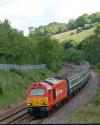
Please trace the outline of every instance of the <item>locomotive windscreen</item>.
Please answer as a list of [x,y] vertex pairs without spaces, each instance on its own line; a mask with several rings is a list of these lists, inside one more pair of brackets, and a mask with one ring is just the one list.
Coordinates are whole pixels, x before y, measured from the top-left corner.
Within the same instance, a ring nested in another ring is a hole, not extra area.
[[30,92],[30,96],[39,96],[44,95],[44,89],[42,88],[32,88]]

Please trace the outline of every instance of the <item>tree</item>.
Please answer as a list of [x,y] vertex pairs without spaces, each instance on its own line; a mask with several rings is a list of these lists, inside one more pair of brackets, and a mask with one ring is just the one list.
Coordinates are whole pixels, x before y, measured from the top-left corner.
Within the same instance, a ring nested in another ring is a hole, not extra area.
[[89,17],[89,18],[91,21],[91,23],[95,23],[100,22],[100,12],[98,12],[91,14]]
[[34,33],[38,35],[44,35],[45,33],[45,26],[40,25],[39,27],[35,29]]
[[99,22],[96,26],[96,29],[94,31],[95,35],[98,35],[96,36],[100,35],[100,24]]
[[65,50],[63,58],[64,62],[67,62],[72,63],[72,62],[76,64],[78,64],[82,61],[85,60],[85,55],[84,51],[73,48],[70,48]]
[[1,63],[3,60],[3,63],[6,63],[6,58],[7,58],[11,56],[10,47],[11,43],[10,45],[9,34],[11,29],[10,24],[10,22],[6,19],[5,18],[4,22],[0,22],[0,53]]
[[35,28],[31,26],[32,27],[27,28],[29,29],[29,36],[32,36],[34,33]]
[[63,32],[67,30],[67,24],[63,23],[53,22],[51,23],[47,24],[49,25],[43,26],[39,26],[39,27],[35,29],[34,33],[38,35],[42,35],[41,36],[48,34],[48,33],[52,35],[55,34],[60,33],[58,32]]
[[4,20],[4,22],[0,22],[0,63],[6,63],[21,64],[31,64],[35,62],[34,60],[33,62],[34,57],[33,59],[33,45],[31,41],[26,37],[23,34],[23,32],[18,30],[11,27],[9,22],[8,20]]
[[94,64],[99,63],[100,61],[100,51],[99,53],[100,49],[100,24],[98,24],[94,32],[95,32],[95,34],[83,40],[83,43],[82,48],[86,53],[86,57],[89,58],[91,63]]
[[71,19],[71,21],[70,19],[67,25],[68,29],[68,30],[72,30],[76,28],[77,27],[76,24],[76,20],[75,19]]
[[73,40],[66,40],[61,43],[61,45],[65,48],[63,49],[67,49],[73,47],[73,43],[76,41]]
[[84,15],[80,16],[76,19],[76,23],[77,27],[82,27],[86,24],[89,24],[90,22],[90,20],[88,14],[82,14]]
[[[62,49],[59,43],[59,42],[54,39],[50,39],[49,37],[40,37],[42,38],[38,38],[38,41],[40,42],[38,42],[36,47],[37,53],[39,57],[39,63],[47,64],[48,68],[53,69],[51,70],[56,70],[54,68],[54,64],[57,64],[61,58],[62,53]],[[56,66],[55,67],[56,69]]]

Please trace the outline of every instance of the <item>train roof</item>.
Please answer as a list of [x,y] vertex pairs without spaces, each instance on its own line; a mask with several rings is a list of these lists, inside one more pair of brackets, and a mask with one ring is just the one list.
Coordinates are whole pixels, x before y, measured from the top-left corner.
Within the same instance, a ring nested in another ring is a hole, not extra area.
[[55,78],[62,79],[66,79],[70,80],[78,76],[83,73],[87,72],[90,68],[90,64],[88,62],[84,61],[79,64],[81,65],[77,65],[72,69],[65,68],[63,72],[63,73],[58,74]]
[[[79,76],[81,74],[87,72],[90,68],[90,64],[88,62],[84,61],[81,63],[79,64],[81,65],[74,65],[76,66],[71,68],[73,69],[69,68],[71,69],[67,68],[64,68],[64,71],[60,73],[56,76],[53,78],[48,78],[40,82],[36,83],[37,84],[41,84],[47,86],[48,89],[51,89],[53,85],[58,84],[58,82],[59,82],[65,79],[70,80],[74,78]],[[33,83],[31,86],[34,85]]]
[[48,85],[46,82],[42,81],[40,82],[38,82],[34,84],[34,83],[31,85],[30,86],[31,88],[35,86],[42,86],[40,85],[45,86],[46,86],[48,90],[51,89],[52,86]]
[[55,78],[46,78],[48,79],[41,81],[45,83],[46,83],[51,86],[52,86],[56,84],[58,84],[59,81],[63,81]]
[[56,84],[58,84],[58,82],[63,81],[55,78],[48,78],[44,80],[40,82],[38,82],[37,83],[30,85],[32,86],[39,85],[43,85],[47,86],[48,89],[51,89],[52,86]]

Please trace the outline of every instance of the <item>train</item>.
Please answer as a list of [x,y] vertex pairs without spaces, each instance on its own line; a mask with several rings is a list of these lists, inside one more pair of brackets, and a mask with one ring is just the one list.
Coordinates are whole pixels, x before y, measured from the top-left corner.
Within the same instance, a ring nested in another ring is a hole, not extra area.
[[76,68],[70,69],[68,71],[68,69],[63,73],[59,74],[54,77],[50,78],[48,78],[39,82],[31,84],[32,85],[28,86],[26,94],[27,102],[28,112],[32,112],[33,115],[40,114],[38,113],[44,112],[48,114],[50,112],[55,109],[59,106],[62,105],[65,100],[74,94],[83,86],[87,84],[90,77],[90,66],[89,62],[85,61],[84,61],[79,64],[81,65],[77,65]]

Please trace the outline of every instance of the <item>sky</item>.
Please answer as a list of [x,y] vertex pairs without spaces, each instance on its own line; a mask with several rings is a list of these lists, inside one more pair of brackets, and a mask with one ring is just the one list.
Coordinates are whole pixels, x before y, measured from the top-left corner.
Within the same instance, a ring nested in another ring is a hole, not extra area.
[[96,12],[100,12],[100,0],[0,0],[0,12],[1,12],[0,16],[0,20],[2,21],[6,18],[7,19],[11,22],[11,26],[20,30],[22,30],[24,31],[24,35],[28,35],[28,29],[30,26],[37,27],[40,25],[46,25],[50,23],[51,22],[59,22],[66,23],[70,20],[68,19],[75,19],[79,16],[85,13],[90,14]]

